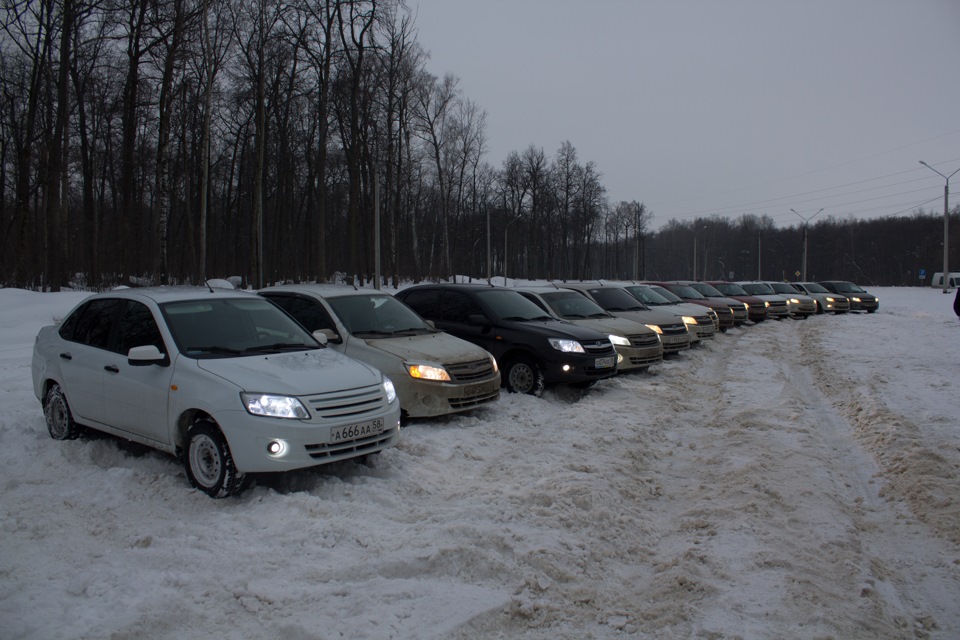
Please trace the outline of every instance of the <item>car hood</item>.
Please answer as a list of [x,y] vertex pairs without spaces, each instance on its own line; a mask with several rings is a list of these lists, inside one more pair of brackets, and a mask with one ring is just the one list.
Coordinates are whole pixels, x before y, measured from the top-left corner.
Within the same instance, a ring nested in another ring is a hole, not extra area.
[[197,360],[197,366],[236,385],[245,391],[299,395],[307,395],[378,384],[382,376],[376,369],[329,349],[317,349],[289,353],[249,356],[245,357]]
[[369,339],[363,341],[370,347],[388,353],[404,361],[432,362],[444,364],[452,364],[475,361],[488,358],[489,354],[484,350],[466,341],[445,333],[434,333],[424,335]]
[[653,333],[653,330],[638,322],[618,317],[612,317],[610,318],[600,318],[572,319],[570,321],[580,326],[588,328],[606,335],[613,334],[627,336]]
[[607,340],[607,334],[596,331],[567,321],[553,320],[508,321],[504,320],[499,324],[516,330],[530,332],[546,338],[564,338],[589,342],[601,339]]

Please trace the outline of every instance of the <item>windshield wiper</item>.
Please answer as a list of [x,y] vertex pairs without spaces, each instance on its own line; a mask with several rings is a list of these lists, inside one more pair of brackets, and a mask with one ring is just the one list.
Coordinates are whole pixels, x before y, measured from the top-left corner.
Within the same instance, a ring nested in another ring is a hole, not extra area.
[[[571,314],[566,314],[562,317],[567,318],[585,318],[587,317],[582,314],[575,314],[569,313]],[[590,317],[594,317],[596,316],[592,316]]]
[[610,314],[606,313],[594,313],[589,316],[589,318],[605,318],[610,317]]
[[301,343],[275,343],[267,345],[261,345],[245,348],[244,353],[257,352],[285,351],[292,350],[308,350],[318,348],[314,346]]
[[532,320],[529,318],[518,316],[510,316],[502,318],[502,320],[509,321],[522,321],[520,322]]
[[191,346],[187,348],[187,352],[200,352],[216,354],[241,355],[243,351],[222,346]]
[[352,331],[353,335],[359,336],[362,335],[367,335],[381,337],[389,337],[395,335],[395,332],[391,331],[387,331],[370,329],[368,330],[362,330]]

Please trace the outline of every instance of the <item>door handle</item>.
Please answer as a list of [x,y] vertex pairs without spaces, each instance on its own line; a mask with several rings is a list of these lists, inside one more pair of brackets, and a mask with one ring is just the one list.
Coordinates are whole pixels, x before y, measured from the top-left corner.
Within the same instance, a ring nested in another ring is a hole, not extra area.
[[107,372],[114,373],[119,373],[119,369],[120,368],[115,365],[106,365],[108,366],[104,366],[104,368]]
[[63,352],[65,353],[60,353],[59,356],[61,359],[68,360],[72,360],[72,355],[67,352]]

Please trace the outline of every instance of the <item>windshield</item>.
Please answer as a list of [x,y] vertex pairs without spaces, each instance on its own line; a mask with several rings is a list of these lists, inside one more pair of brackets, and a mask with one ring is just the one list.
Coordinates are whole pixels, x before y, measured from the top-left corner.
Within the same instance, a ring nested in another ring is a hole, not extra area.
[[798,293],[796,289],[791,285],[787,283],[771,283],[770,285],[773,290],[778,293],[785,293],[790,295],[794,295]]
[[589,293],[600,306],[607,311],[638,311],[645,310],[645,307],[636,299],[625,290],[611,287],[612,288],[598,288],[590,289]]
[[857,285],[853,283],[847,282],[839,282],[835,285],[839,293],[866,293],[866,291]]
[[689,285],[673,284],[668,289],[681,298],[688,299],[705,299],[705,297]]
[[541,294],[541,296],[555,313],[564,319],[578,319],[611,317],[601,307],[581,294],[570,291],[558,291]]
[[682,299],[670,291],[658,285],[652,285],[651,288],[653,290],[664,298],[670,303],[673,304],[681,303],[684,301]]
[[669,305],[674,303],[669,300],[650,287],[646,286],[633,285],[625,288],[628,292],[645,305],[650,306],[656,306]]
[[807,292],[814,293],[821,293],[825,294],[830,292],[822,286],[816,283],[803,283],[802,286]]
[[320,348],[319,343],[294,320],[269,301],[262,298],[213,298],[207,299],[171,302],[161,306],[164,317],[181,353],[190,358],[219,358]]
[[764,283],[745,283],[741,285],[747,293],[751,295],[776,295],[772,288],[768,285]]
[[723,297],[723,294],[717,289],[711,285],[706,283],[697,283],[689,285],[703,295],[707,297]]
[[734,283],[720,283],[714,286],[723,294],[729,296],[739,296],[750,295],[741,286]]
[[387,294],[372,294],[368,295],[353,295],[327,298],[328,303],[350,333],[359,337],[389,337],[401,335],[420,335],[435,332],[432,328],[418,315],[403,303]]
[[531,320],[554,320],[532,302],[516,291],[491,289],[477,291],[478,297],[487,305],[494,314],[502,320],[524,321]]

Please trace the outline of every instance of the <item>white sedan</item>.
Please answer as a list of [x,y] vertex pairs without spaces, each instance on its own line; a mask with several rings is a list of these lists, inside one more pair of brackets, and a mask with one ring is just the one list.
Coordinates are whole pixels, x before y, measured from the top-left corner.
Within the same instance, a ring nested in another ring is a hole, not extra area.
[[375,368],[334,352],[268,301],[250,293],[212,289],[157,288],[117,290],[92,296],[73,309],[61,324],[41,328],[35,343],[32,366],[34,392],[42,404],[50,436],[61,441],[77,437],[85,426],[180,456],[191,484],[215,499],[240,493],[248,484],[249,474],[287,471],[376,453],[399,442],[400,407],[392,382]]

